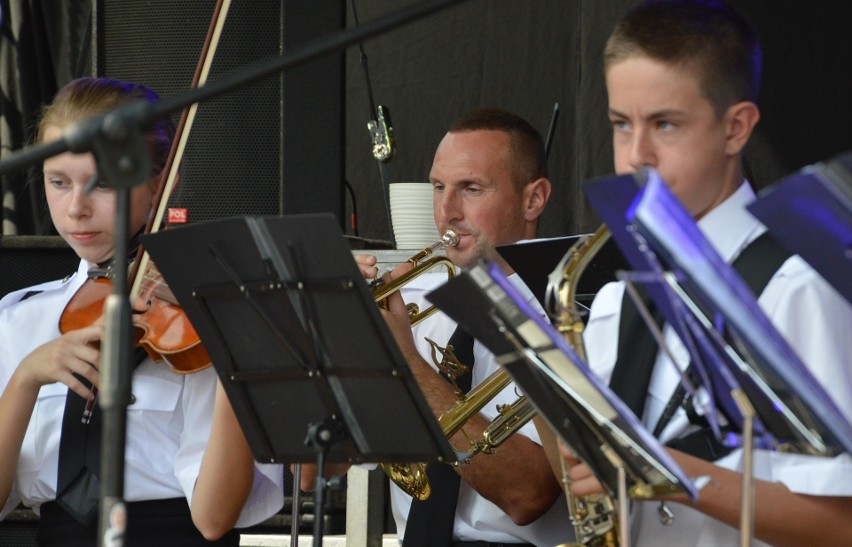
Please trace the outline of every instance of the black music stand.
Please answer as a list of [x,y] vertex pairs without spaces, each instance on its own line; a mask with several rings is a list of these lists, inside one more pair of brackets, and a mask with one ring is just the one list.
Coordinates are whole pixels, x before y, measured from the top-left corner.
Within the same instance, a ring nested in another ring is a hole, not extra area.
[[[590,200],[607,223],[635,270],[646,273],[633,278],[648,283],[646,287],[663,314],[687,346],[694,363],[704,362],[710,382],[703,382],[723,411],[733,401],[738,409],[744,454],[740,527],[742,544],[750,541],[752,525],[752,472],[753,432],[760,432],[760,445],[830,457],[842,450],[852,450],[852,426],[762,311],[750,289],[731,266],[724,261],[656,171],[645,169],[633,176],[616,176],[593,181],[584,188]],[[617,200],[610,199],[614,191],[623,195]]]
[[[593,471],[612,496],[618,494],[621,518],[626,520],[628,513],[627,498],[646,499],[656,495],[684,492],[696,499],[698,490],[683,471],[619,398],[588,369],[559,332],[528,304],[523,296],[504,275],[496,263],[476,265],[429,294],[427,298],[489,348],[534,406],[539,414]],[[626,521],[622,519],[621,534],[629,533]]]
[[[509,245],[499,246],[496,249],[501,256],[521,278],[534,294],[542,306],[546,307],[546,293],[550,275],[568,251],[584,235],[573,235],[551,238],[528,240]],[[602,247],[579,280],[575,295],[576,301],[588,309],[596,293],[607,283],[616,279],[615,272],[626,267],[626,263],[615,242],[608,242]]]
[[627,212],[627,219],[669,268],[681,273],[678,285],[713,321],[732,342],[740,354],[748,357],[748,363],[720,360],[729,366],[731,374],[748,395],[765,428],[781,442],[793,443],[808,452],[830,455],[839,450],[852,451],[852,427],[827,393],[811,374],[759,306],[755,297],[733,268],[721,258],[674,195],[668,189],[657,172],[649,170],[644,174],[647,180],[634,206]]
[[393,339],[332,215],[318,214],[264,218],[236,218],[198,224],[145,236],[143,242],[195,328],[211,357],[257,461],[263,462],[317,462],[318,468],[314,545],[321,543],[325,461],[359,463],[364,462],[453,461],[455,456]]
[[845,153],[826,162],[806,167],[763,190],[756,201],[748,206],[749,211],[768,227],[772,236],[791,251],[801,256],[835,288],[839,293],[852,303],[852,153]]

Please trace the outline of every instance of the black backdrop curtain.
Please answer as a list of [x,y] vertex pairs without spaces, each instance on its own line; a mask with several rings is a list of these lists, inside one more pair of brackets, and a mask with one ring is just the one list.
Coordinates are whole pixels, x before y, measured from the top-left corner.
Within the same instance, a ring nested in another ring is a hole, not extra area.
[[[388,165],[390,182],[426,180],[435,147],[454,118],[477,105],[497,105],[526,117],[545,135],[554,103],[560,103],[560,113],[549,161],[554,194],[542,220],[540,235],[549,236],[593,230],[599,222],[581,197],[580,182],[612,171],[611,148],[600,54],[611,25],[635,0],[471,0],[364,43],[376,103],[389,107],[399,152]],[[848,3],[741,0],[732,3],[751,20],[763,42],[765,57],[760,124],[746,155],[757,186],[762,187],[803,166],[852,149],[852,103],[849,99],[852,84],[848,61],[852,56],[852,41],[847,38],[852,9]],[[25,144],[36,107],[69,79],[91,73],[92,0],[3,0],[0,84],[2,91],[0,139],[3,155]],[[340,175],[353,186],[358,205],[360,235],[371,239],[389,239],[390,227],[377,164],[370,154],[368,91],[356,46],[347,50],[345,172]],[[3,178],[3,233],[42,234],[50,230],[41,219],[39,198],[25,176]],[[410,0],[355,0],[361,23],[414,3]],[[353,24],[350,0],[310,0],[340,2],[346,7],[348,24]],[[304,161],[323,161],[321,151]],[[198,14],[206,22],[210,14]]]
[[[30,142],[33,128],[40,106],[52,97],[57,89],[57,82],[63,83],[90,72],[91,7],[87,2],[63,0],[59,3],[52,0],[2,0],[2,25],[0,35],[0,135],[0,159]],[[0,180],[2,195],[2,228],[0,234],[42,235],[50,231],[49,220],[44,207],[42,187],[38,169],[32,169],[25,173],[4,175]]]

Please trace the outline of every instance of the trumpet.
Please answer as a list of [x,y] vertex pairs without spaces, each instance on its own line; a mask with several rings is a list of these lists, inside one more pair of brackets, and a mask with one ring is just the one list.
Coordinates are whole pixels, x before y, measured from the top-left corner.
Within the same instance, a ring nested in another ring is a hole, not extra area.
[[[471,440],[467,451],[456,451],[456,461],[465,462],[480,452],[490,454],[517,430],[528,422],[535,413],[534,406],[524,397],[520,397],[510,405],[497,405],[497,416],[482,433],[479,439]],[[481,410],[512,380],[504,370],[498,370],[465,395],[460,395],[459,400],[438,418],[439,424],[445,437],[450,438]],[[372,284],[374,299],[379,305],[384,307],[387,297],[415,278],[436,267],[445,266],[450,280],[455,276],[455,265],[447,258],[442,256],[430,257],[436,248],[458,245],[459,237],[453,230],[447,230],[440,240],[407,260],[415,267],[411,271],[388,283],[377,281]],[[426,474],[427,464],[419,462],[405,463],[384,463],[380,465],[390,479],[411,496],[421,500],[427,499],[432,491]],[[433,350],[433,361],[445,375],[454,378],[468,367],[456,360],[452,346],[440,348],[428,338]],[[411,327],[433,314],[438,309],[433,306],[421,312],[415,304],[407,304]],[[437,351],[443,355],[443,359],[438,362]]]
[[[492,454],[500,445],[519,429],[533,418],[536,412],[532,404],[522,395],[511,405],[497,405],[498,416],[485,428],[479,439],[470,440],[468,451],[456,452],[456,462],[467,462],[478,453]],[[450,438],[457,432],[511,382],[511,378],[503,369],[494,372],[465,395],[460,395],[459,399],[444,413],[437,419],[445,437]],[[426,472],[428,464],[419,462],[380,464],[387,476],[409,495],[422,501],[431,496],[431,488]],[[447,371],[467,368],[456,361],[451,347],[439,349],[444,358],[440,364],[435,357],[436,344],[427,338],[433,348],[433,358],[440,369]]]
[[[455,276],[455,264],[448,258],[444,256],[430,256],[438,249],[457,246],[460,236],[453,230],[448,228],[440,240],[409,258],[407,262],[415,266],[412,270],[390,282],[385,283],[382,279],[377,279],[371,283],[374,299],[380,307],[387,309],[387,298],[419,276],[435,268],[444,267],[447,273],[448,281]],[[416,304],[411,303],[406,305],[410,323],[412,327],[436,312],[438,308],[431,306],[422,312]]]

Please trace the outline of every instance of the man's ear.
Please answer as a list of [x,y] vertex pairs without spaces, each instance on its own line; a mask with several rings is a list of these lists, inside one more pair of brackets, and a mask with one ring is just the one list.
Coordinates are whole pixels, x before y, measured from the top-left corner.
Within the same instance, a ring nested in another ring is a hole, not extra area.
[[754,129],[760,118],[760,113],[757,105],[752,102],[744,101],[730,106],[725,116],[726,128],[726,153],[730,155],[735,155],[740,153],[748,141]]
[[528,183],[524,190],[525,220],[530,221],[535,221],[542,213],[551,193],[551,186],[550,181],[546,178],[540,178]]

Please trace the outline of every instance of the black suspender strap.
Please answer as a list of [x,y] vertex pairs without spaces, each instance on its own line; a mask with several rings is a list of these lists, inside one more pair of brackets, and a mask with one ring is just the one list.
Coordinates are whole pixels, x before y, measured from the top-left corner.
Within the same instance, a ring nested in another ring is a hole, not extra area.
[[[614,393],[619,396],[638,418],[642,416],[648,389],[658,349],[657,343],[632,299],[625,294],[622,300],[616,363],[609,384]],[[636,286],[643,303],[647,307],[658,327],[662,327],[663,317],[642,286]]]
[[[425,500],[412,499],[402,543],[403,547],[451,547],[453,543],[453,532],[461,478],[450,464],[431,464],[427,470],[427,476],[432,488],[431,496]],[[456,379],[456,385],[465,394],[471,389],[474,360],[474,338],[462,328],[458,326],[448,342],[453,347],[459,362],[467,366],[469,370]]]
[[[781,246],[766,232],[749,244],[732,263],[733,267],[756,296],[761,295],[771,279],[792,253]],[[689,398],[683,385],[679,384],[666,406],[654,429],[653,436],[659,436],[670,421],[679,407],[683,406],[690,412]],[[709,451],[709,459],[716,459],[723,451],[714,449]],[[694,368],[691,363],[685,372],[694,382]],[[690,421],[696,423],[697,417],[690,415]],[[707,442],[700,442],[701,446],[705,446]],[[685,452],[690,450],[684,446]]]

